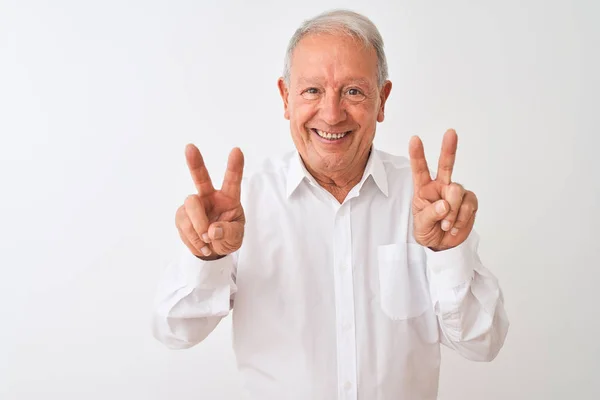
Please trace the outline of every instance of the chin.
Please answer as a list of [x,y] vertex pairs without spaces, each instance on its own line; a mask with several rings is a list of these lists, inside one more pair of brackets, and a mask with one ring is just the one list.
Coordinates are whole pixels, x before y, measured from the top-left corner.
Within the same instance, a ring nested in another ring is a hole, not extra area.
[[325,153],[325,155],[313,154],[313,159],[312,157],[313,164],[316,164],[317,168],[324,171],[338,171],[344,169],[348,166],[347,158],[345,153]]

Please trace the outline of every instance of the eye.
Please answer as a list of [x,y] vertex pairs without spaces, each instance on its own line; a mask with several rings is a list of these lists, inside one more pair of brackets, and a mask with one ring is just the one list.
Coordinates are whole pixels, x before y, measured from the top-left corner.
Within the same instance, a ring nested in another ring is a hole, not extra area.
[[352,87],[345,90],[345,96],[351,101],[360,102],[365,100],[366,99],[366,95],[364,93],[361,89],[354,87]]
[[309,87],[311,88],[308,88],[301,93],[304,98],[309,99],[315,99],[318,97],[319,93],[319,89],[318,89],[314,87]]
[[354,97],[355,96],[361,96],[362,94],[362,93],[359,89],[353,88],[351,88],[347,90],[347,94]]

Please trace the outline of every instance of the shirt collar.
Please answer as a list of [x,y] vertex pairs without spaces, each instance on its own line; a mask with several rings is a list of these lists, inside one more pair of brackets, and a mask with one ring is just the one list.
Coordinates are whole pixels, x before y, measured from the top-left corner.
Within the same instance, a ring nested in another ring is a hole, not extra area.
[[[388,182],[385,167],[378,151],[373,145],[362,179],[358,185],[359,190],[370,175],[379,189],[387,198],[388,194]],[[296,150],[290,162],[290,165],[287,173],[286,186],[286,195],[288,199],[304,179],[314,186],[319,186],[315,179],[307,170],[298,152]]]
[[306,169],[304,164],[298,152],[296,150],[291,158],[289,168],[287,173],[286,186],[286,196],[288,199],[291,195],[305,178],[314,185],[314,179]]

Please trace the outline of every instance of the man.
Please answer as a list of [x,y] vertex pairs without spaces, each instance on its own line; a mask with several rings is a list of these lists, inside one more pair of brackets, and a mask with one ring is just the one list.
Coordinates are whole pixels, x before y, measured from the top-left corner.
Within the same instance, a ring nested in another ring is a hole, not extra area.
[[372,148],[377,123],[384,120],[385,103],[391,91],[382,39],[376,27],[366,17],[347,11],[333,11],[305,22],[291,39],[286,58],[284,76],[277,82],[297,152],[266,164],[259,172],[242,180],[243,156],[239,149],[232,150],[221,190],[214,189],[198,148],[188,144],[185,156],[197,190],[176,212],[176,224],[186,248],[179,260],[171,264],[159,293],[154,323],[155,336],[170,348],[188,348],[202,341],[229,312],[233,313],[234,351],[248,391],[255,399],[397,399],[424,400],[437,398],[441,342],[471,360],[491,361],[502,347],[508,328],[501,290],[495,277],[482,265],[477,253],[478,237],[472,229],[478,205],[476,195],[451,180],[458,138],[452,129],[444,134],[436,179],[431,179],[420,138],[412,138],[409,145],[410,161]]

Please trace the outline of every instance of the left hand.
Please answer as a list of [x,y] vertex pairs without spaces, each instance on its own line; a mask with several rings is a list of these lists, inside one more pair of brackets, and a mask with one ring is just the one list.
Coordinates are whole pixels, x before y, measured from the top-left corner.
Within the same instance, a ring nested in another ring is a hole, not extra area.
[[444,134],[436,179],[432,180],[424,154],[422,141],[416,136],[410,139],[409,152],[413,177],[414,191],[412,206],[414,221],[413,234],[418,243],[435,251],[450,249],[464,242],[472,230],[478,205],[477,197],[473,192],[465,190],[463,186],[450,180],[455,162],[458,138],[455,131],[451,129]]

